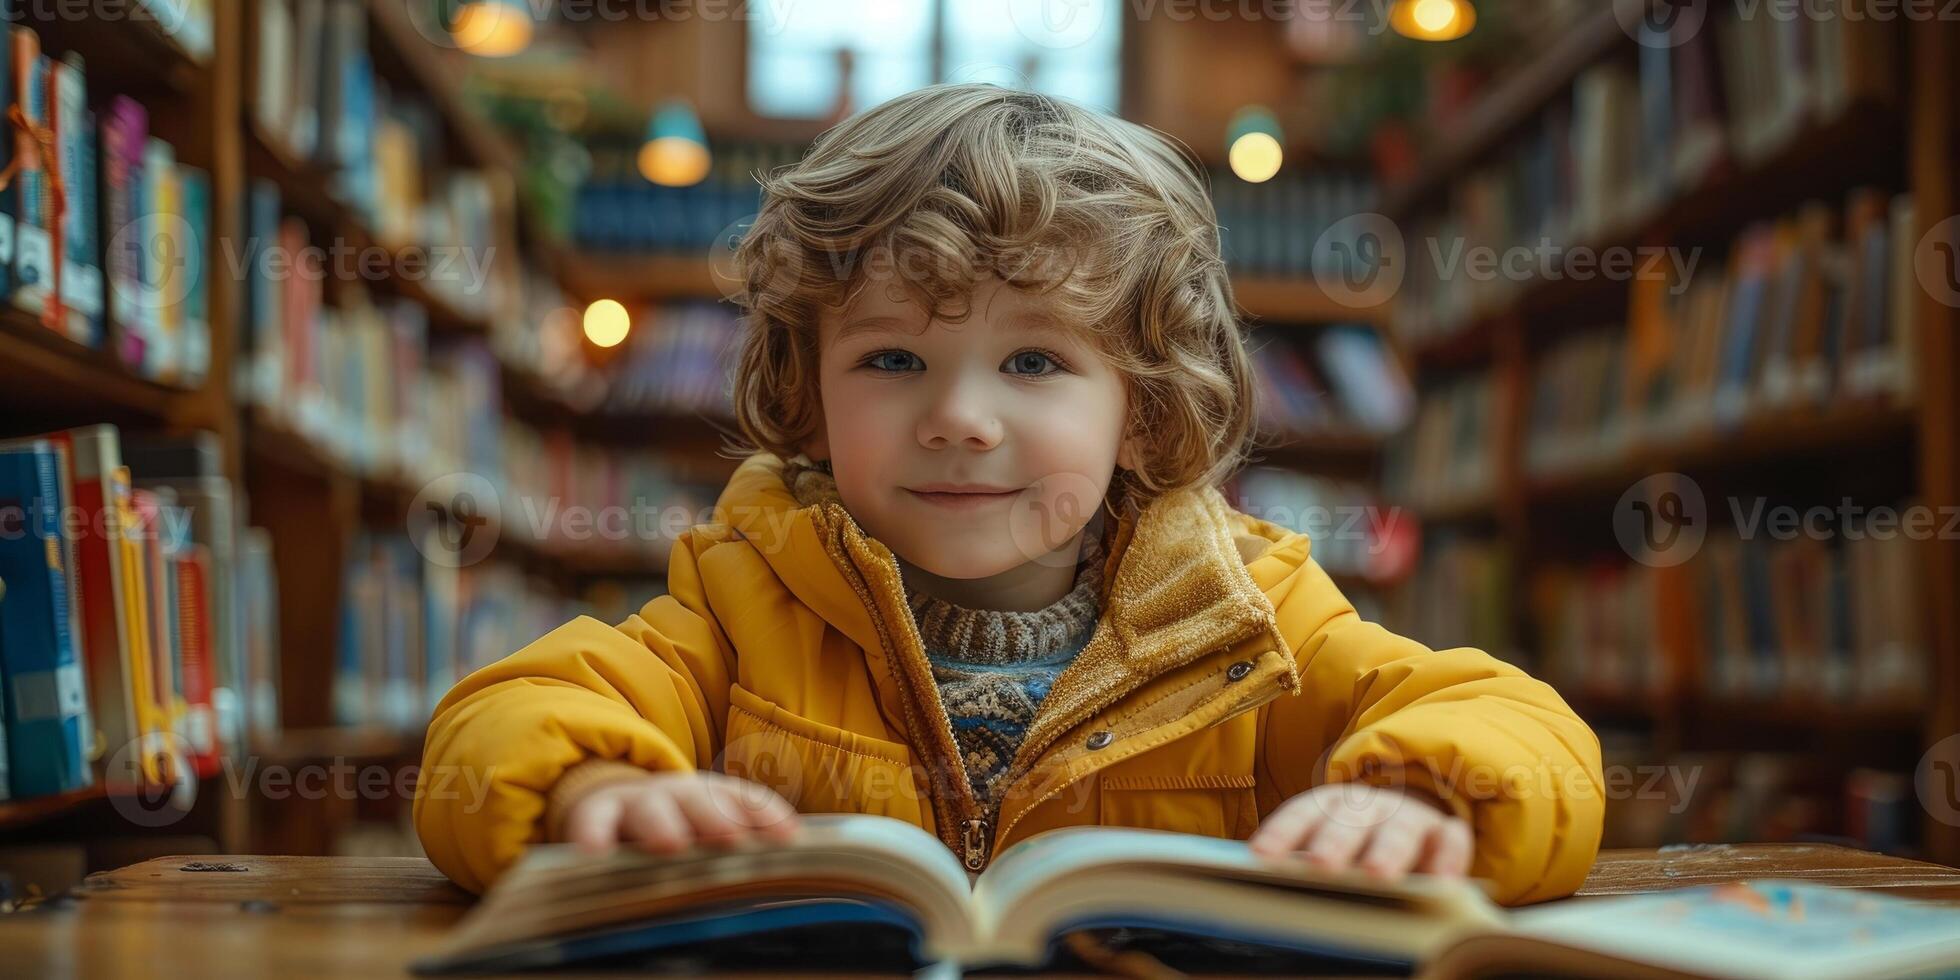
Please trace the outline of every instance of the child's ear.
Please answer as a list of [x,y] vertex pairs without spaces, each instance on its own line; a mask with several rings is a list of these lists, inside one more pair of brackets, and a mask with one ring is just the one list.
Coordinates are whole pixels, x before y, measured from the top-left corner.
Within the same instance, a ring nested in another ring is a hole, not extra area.
[[1117,468],[1124,470],[1133,471],[1138,470],[1138,460],[1140,453],[1135,436],[1125,436],[1119,445],[1116,461]]
[[798,448],[813,461],[821,461],[826,460],[830,457],[827,435],[820,423],[816,432],[804,439]]

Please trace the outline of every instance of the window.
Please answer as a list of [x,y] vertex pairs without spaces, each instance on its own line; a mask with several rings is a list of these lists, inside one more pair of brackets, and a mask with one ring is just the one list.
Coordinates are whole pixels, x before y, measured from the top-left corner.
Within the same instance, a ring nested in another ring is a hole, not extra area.
[[843,82],[838,52],[849,51],[852,60],[849,105],[853,112],[938,81],[984,81],[1059,95],[1113,113],[1118,98],[1121,0],[797,0],[793,3],[755,3],[749,29],[749,97],[753,112],[772,118],[821,118],[836,105]]

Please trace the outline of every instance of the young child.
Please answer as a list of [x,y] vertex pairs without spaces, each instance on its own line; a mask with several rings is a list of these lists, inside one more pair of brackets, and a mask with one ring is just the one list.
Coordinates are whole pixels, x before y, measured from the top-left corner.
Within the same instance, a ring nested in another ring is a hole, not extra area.
[[[1604,809],[1598,739],[1548,686],[1475,649],[1433,651],[1361,620],[1309,553],[1309,538],[1231,509],[1214,487],[1242,463],[1252,429],[1252,376],[1201,171],[1154,131],[1055,99],[986,85],[944,85],[905,95],[839,124],[796,166],[768,177],[764,207],[739,249],[748,318],[733,395],[742,433],[755,444],[704,523],[674,544],[665,594],[617,627],[583,617],[464,679],[441,701],[430,727],[413,818],[430,859],[463,887],[481,891],[532,842],[567,839],[598,850],[621,842],[658,851],[794,833],[797,812],[873,812],[920,824],[976,872],[1003,848],[1050,828],[1096,823],[1248,839],[1256,851],[1392,876],[1411,871],[1491,878],[1499,901],[1525,903],[1571,894],[1596,857]],[[485,793],[437,792],[460,771]]]

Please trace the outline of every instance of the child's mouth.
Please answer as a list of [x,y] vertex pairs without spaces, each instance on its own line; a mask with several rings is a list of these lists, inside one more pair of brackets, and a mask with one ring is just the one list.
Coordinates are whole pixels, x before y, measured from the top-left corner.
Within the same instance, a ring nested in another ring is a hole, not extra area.
[[1018,495],[1019,490],[1011,490],[991,492],[970,491],[964,492],[951,492],[943,491],[927,492],[908,489],[906,492],[912,495],[917,499],[936,506],[957,510],[971,510],[984,508],[1013,498]]

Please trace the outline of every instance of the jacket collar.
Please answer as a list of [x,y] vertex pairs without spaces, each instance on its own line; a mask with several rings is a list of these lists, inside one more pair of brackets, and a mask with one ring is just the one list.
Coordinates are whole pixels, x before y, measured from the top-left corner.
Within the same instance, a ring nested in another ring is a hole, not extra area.
[[[1247,572],[1246,564],[1285,534],[1271,525],[1238,517],[1215,488],[1206,487],[1165,494],[1142,509],[1126,504],[1118,521],[1103,521],[1105,568],[1101,616],[1089,643],[1051,689],[1027,733],[1023,760],[1074,724],[1152,678],[1221,647],[1262,636],[1289,666],[1280,684],[1289,692],[1298,690],[1298,674],[1278,626],[1272,603]],[[838,498],[834,481],[802,456],[789,460],[758,452],[740,466],[717,503],[716,518],[742,532],[796,598],[877,659],[917,645],[895,557],[885,545],[865,535]],[[889,718],[900,718],[914,737],[930,737],[941,729],[881,677],[880,698]],[[930,683],[922,656],[917,663],[885,663],[883,672],[912,687]]]

